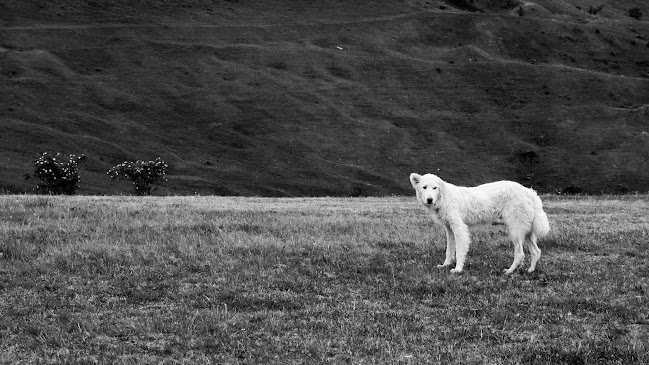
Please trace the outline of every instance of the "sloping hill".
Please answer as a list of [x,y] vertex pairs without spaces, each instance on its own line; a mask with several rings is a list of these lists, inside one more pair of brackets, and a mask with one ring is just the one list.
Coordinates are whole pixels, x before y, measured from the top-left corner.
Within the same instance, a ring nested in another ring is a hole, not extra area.
[[[541,0],[534,3],[502,0],[406,1],[345,1],[159,0],[58,0],[47,2],[9,0],[0,7],[0,191],[30,191],[37,183],[22,177],[31,170],[30,161],[46,150],[87,155],[80,193],[129,193],[129,183],[110,181],[104,172],[123,160],[163,158],[172,166],[164,194],[318,195],[397,194],[410,193],[409,172],[438,172],[444,179],[461,184],[474,184],[499,179],[513,179],[546,192],[574,185],[589,193],[649,190],[649,22],[649,8],[644,1],[602,1],[595,5],[588,1]],[[637,7],[647,16],[638,20],[628,16],[631,7]]]

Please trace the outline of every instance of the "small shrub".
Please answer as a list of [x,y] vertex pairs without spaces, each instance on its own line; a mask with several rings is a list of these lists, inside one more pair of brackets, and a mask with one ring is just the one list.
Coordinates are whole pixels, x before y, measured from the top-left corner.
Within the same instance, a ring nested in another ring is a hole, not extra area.
[[517,15],[521,17],[525,15],[525,12],[523,6],[519,6],[517,10]]
[[365,190],[363,185],[359,183],[359,184],[353,186],[352,189],[351,196],[354,197],[361,197],[365,195]]
[[79,186],[78,184],[80,180],[78,172],[78,163],[86,158],[84,155],[70,155],[66,156],[59,153],[44,152],[40,157],[33,162],[34,166],[34,177],[42,181],[37,186],[37,190],[42,193],[48,194],[67,195],[73,195]]
[[531,165],[538,164],[539,162],[539,155],[534,151],[519,151],[516,155],[517,160],[521,163],[525,165]]
[[450,0],[449,3],[461,9],[476,12],[483,12],[491,10],[510,10],[522,5],[519,0]]
[[461,9],[472,11],[478,11],[479,9],[474,2],[474,0],[450,0],[449,2],[455,6]]
[[590,7],[589,5],[588,13],[593,14],[591,15],[596,15],[597,13],[602,11],[605,6],[604,4],[601,4],[596,7],[591,5]]
[[154,160],[150,161],[137,160],[132,162],[126,161],[108,170],[107,174],[113,179],[127,179],[131,181],[137,195],[151,195],[151,184],[157,184],[167,180],[165,176],[168,164],[159,157]]
[[581,186],[573,182],[567,186],[562,189],[559,193],[562,195],[578,195],[583,193],[583,190]]
[[635,7],[634,7],[629,9],[628,13],[630,17],[634,18],[639,20],[643,15],[642,11],[639,8]]

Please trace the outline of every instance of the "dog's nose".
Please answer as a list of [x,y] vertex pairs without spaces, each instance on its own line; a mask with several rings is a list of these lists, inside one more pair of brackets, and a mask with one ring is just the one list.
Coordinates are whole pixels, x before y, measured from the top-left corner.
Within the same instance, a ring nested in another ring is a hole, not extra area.
[[432,204],[433,200],[432,198],[428,198],[427,200],[427,204]]

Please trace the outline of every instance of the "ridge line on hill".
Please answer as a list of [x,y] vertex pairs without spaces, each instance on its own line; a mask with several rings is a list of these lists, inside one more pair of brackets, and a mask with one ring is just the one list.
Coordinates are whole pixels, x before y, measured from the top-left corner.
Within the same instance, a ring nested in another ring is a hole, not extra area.
[[[113,23],[109,22],[96,24],[46,24],[11,26],[0,26],[0,31],[41,30],[51,30],[56,29],[65,30],[80,29],[125,28],[169,27],[222,28],[243,28],[247,27],[254,28],[280,27],[287,26],[307,26],[328,25],[351,24],[384,21],[389,21],[426,14],[449,15],[457,15],[461,14],[469,16],[489,17],[517,17],[508,14],[492,13],[474,13],[461,11],[447,10],[443,11],[431,10],[423,10],[421,11],[385,16],[361,18],[348,20],[336,21],[308,22],[283,23],[263,24],[217,24],[195,23],[177,23],[173,24],[165,23]],[[593,23],[600,23],[611,22],[620,23],[620,19],[596,19],[596,21],[577,22],[566,19],[546,18],[527,16],[523,18],[544,21],[556,22],[571,25],[587,25]],[[629,23],[627,20],[621,23]]]

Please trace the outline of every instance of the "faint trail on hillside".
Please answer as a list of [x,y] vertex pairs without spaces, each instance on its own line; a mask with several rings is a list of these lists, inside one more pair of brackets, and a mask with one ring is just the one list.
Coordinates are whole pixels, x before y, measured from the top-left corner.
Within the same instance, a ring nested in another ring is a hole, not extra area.
[[[148,23],[144,24],[132,23],[69,24],[47,24],[0,27],[0,31],[34,31],[115,29],[144,29],[167,28],[208,29],[231,28],[269,28],[307,26],[327,26],[391,21],[415,17],[426,14],[432,14],[440,16],[453,16],[461,14],[468,16],[485,17],[510,17],[510,15],[486,13],[473,13],[452,9],[443,11],[435,10],[423,10],[415,12],[375,17],[363,17],[355,19],[336,21],[301,22],[287,23],[257,24],[211,24],[189,23]],[[535,64],[515,59],[508,59],[497,57],[478,47],[474,47],[487,61],[521,65],[533,67],[545,67],[560,68],[571,71],[580,72],[586,72],[598,75],[613,77],[627,78],[647,81],[647,78],[635,76],[609,73],[562,64],[536,63]],[[439,64],[444,61],[415,57],[388,48],[384,49],[386,55],[397,57],[419,62]],[[538,21],[557,22],[565,24],[583,25],[582,23],[572,22],[563,19],[527,17]],[[619,22],[619,20],[611,19],[598,19],[598,23],[608,21]],[[177,38],[182,45],[183,38]],[[83,48],[104,48],[103,46]],[[209,47],[214,45],[200,44]],[[0,49],[1,52],[7,49]],[[116,47],[112,45],[106,47]],[[189,42],[186,44],[195,44]]]
[[[361,18],[349,20],[335,21],[307,22],[282,23],[264,24],[214,24],[180,23],[175,24],[163,23],[148,23],[144,24],[128,23],[81,24],[47,24],[24,26],[14,26],[4,27],[0,26],[0,30],[6,30],[11,31],[18,30],[63,30],[86,29],[134,28],[165,27],[205,28],[248,28],[265,28],[295,26],[310,26],[333,25],[363,23],[389,21],[411,17],[423,14],[445,14],[442,12],[428,11],[415,12],[388,16]],[[447,13],[458,14],[462,12],[445,12]]]
[[[494,13],[475,13],[452,9],[445,10],[423,10],[415,12],[376,17],[363,17],[354,19],[335,21],[300,22],[288,23],[256,24],[247,23],[245,24],[211,24],[189,23],[148,23],[144,24],[132,23],[113,23],[91,24],[47,24],[16,26],[0,26],[0,30],[4,31],[35,30],[55,30],[94,29],[127,28],[173,27],[196,28],[263,28],[301,26],[315,26],[338,25],[390,21],[412,17],[424,14],[433,14],[442,16],[447,15],[455,15],[462,14],[467,16],[486,17],[511,17],[511,15]],[[563,23],[569,25],[583,25],[591,22],[579,22],[562,19],[546,18],[529,16],[526,18],[542,21]],[[601,23],[611,22],[620,23],[620,19],[597,19],[596,22]]]
[[[626,78],[634,79],[649,82],[649,79],[642,77],[618,74],[614,74],[588,69],[562,64],[539,63],[541,62],[532,63],[514,59],[507,59],[494,56],[480,48],[474,47],[475,49],[479,50],[481,54],[485,59],[486,62],[492,62],[506,64],[513,64],[534,67],[544,67],[565,69],[570,71],[591,73],[597,75],[613,77]],[[447,62],[433,59],[426,59],[412,56],[393,50],[385,49],[386,53],[391,56],[406,59],[411,61],[427,63],[438,65],[442,64],[446,66]]]

